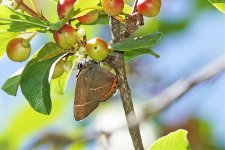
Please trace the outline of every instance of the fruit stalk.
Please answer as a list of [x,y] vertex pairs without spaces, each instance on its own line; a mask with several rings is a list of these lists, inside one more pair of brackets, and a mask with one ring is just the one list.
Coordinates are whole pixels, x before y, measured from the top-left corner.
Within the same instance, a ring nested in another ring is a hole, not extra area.
[[36,4],[34,1],[35,0],[30,0],[30,2],[33,8],[38,15],[40,18],[41,16],[41,14],[40,14]]
[[33,34],[25,40],[29,41],[27,42],[29,42],[36,36],[37,32],[33,32]]
[[44,18],[45,17],[41,15],[41,16],[37,13],[34,11],[23,2],[23,0],[15,0],[15,2],[19,5],[16,7],[26,12],[32,16],[32,17],[41,19],[46,20],[48,19]]
[[31,36],[26,39],[25,39],[22,41],[21,42],[22,45],[26,47],[29,47],[30,46],[30,42],[37,33],[38,32],[34,32]]
[[132,10],[132,14],[136,12],[137,12],[137,6],[136,8],[138,0],[135,0],[134,5]]

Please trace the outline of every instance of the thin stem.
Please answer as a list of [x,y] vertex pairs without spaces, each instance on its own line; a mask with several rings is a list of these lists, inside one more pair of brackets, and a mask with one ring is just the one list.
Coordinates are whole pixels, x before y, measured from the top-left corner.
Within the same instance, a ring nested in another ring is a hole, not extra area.
[[117,68],[117,72],[119,84],[120,94],[122,101],[125,113],[128,126],[129,130],[133,143],[134,146],[136,150],[144,150],[141,137],[139,126],[139,124],[133,125],[133,123],[138,122],[134,109],[131,95],[131,91],[128,84],[127,77],[125,69],[125,66],[123,54],[118,54],[118,56],[120,60]]
[[138,0],[135,0],[132,12],[132,14],[136,12],[137,12],[137,4]]
[[30,46],[30,42],[32,39],[37,33],[36,31],[35,33],[34,33],[28,38],[22,41],[22,45],[26,47],[29,47]]
[[41,19],[46,20],[46,18],[45,18],[41,15],[40,15],[27,6],[23,1],[24,0],[15,0],[18,5],[17,8],[18,8],[26,12],[32,16],[32,17]]
[[[139,121],[137,120],[133,105],[131,93],[131,91],[128,84],[126,72],[125,67],[124,54],[120,52],[116,52],[113,58],[114,58],[114,60],[110,60],[110,56],[107,60],[106,58],[106,63],[108,60],[108,64],[109,64],[114,68],[117,75],[119,86],[120,94],[124,109],[128,127],[130,135],[132,139],[135,150],[144,150],[144,149],[140,132],[139,125]],[[143,16],[139,16],[141,17],[136,18],[141,20],[141,23],[137,24],[137,20],[132,18],[126,22],[126,24],[123,29],[119,26],[119,21],[112,17],[110,17],[110,24],[113,43],[124,39],[128,37],[137,29],[139,25],[143,25],[142,20]],[[137,4],[138,0],[135,0],[135,1],[133,8],[132,13],[133,15],[136,11]],[[122,31],[123,33],[120,32]]]
[[29,43],[34,37],[37,33],[38,32],[34,32],[30,37],[26,39]]
[[41,14],[40,14],[36,4],[34,1],[35,0],[30,0],[31,4],[35,11],[39,16],[40,18],[41,16]]
[[102,7],[96,6],[97,7],[93,6],[92,7],[88,7],[84,9],[79,10],[81,11],[90,10],[95,10],[102,11],[103,10]]

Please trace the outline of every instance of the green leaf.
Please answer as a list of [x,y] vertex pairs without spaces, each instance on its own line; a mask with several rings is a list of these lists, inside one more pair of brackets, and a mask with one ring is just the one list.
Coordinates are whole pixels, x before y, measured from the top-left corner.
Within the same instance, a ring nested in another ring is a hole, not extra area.
[[[98,20],[94,23],[89,25],[98,24],[107,24],[108,26],[109,23],[108,14],[102,14],[100,16],[99,14]],[[133,8],[128,5],[126,3],[124,6],[123,12],[129,14],[131,13],[132,9]],[[121,17],[124,17],[124,15],[121,15]]]
[[58,30],[67,22],[77,13],[75,11],[74,13],[73,7],[64,18],[59,21],[55,23],[50,26],[50,30]]
[[[51,94],[56,95],[62,95],[64,94],[67,83],[67,82],[72,71],[72,69],[68,71],[63,73],[59,78],[53,79],[51,80],[50,84]],[[77,57],[78,56],[72,55],[74,56],[70,56],[67,61],[71,61],[73,64],[72,63],[72,68],[74,67]]]
[[213,6],[214,6],[219,10],[224,13],[225,13],[225,0],[209,0],[210,4],[211,2]]
[[94,22],[89,24],[82,24],[77,20],[73,20],[72,25],[72,26],[81,25],[83,26],[81,27],[86,26],[101,25],[108,25],[109,24],[108,15],[106,14],[99,14],[97,21]]
[[154,45],[159,41],[162,36],[162,33],[158,32],[153,33],[148,35],[132,38],[134,37],[131,38],[127,38],[124,40],[117,43],[112,44],[111,46],[113,50],[122,51],[130,51],[135,49],[146,48],[150,47]]
[[14,32],[31,31],[35,31],[46,32],[50,25],[50,23],[49,22],[34,18],[30,16],[21,14],[15,11],[14,11],[3,5],[0,5],[0,31]]
[[37,58],[39,61],[48,59],[58,55],[64,52],[56,43],[50,42],[48,43],[47,43],[43,46],[42,47],[40,50],[41,51],[37,54]]
[[6,51],[6,47],[8,43],[10,40],[18,35],[18,33],[14,32],[1,32],[1,28],[0,31],[0,42],[1,40],[0,49],[0,58],[3,56]]
[[[87,10],[92,11],[93,9],[96,10],[101,10],[102,8],[100,5],[101,1],[100,3],[100,0],[88,0],[90,1],[84,0],[77,0],[74,6],[74,11],[78,11],[80,12],[77,14],[75,15],[79,16],[79,13],[80,13]],[[85,13],[87,13],[86,11]]]
[[32,107],[34,109],[38,112],[45,114],[50,114],[51,110],[51,106],[50,89],[50,85],[48,80],[49,76],[50,69],[52,65],[60,56],[60,55],[39,62],[35,62],[35,59],[32,61],[25,67],[21,77],[21,84],[20,82],[22,92],[25,97],[29,103]]
[[[27,68],[32,65],[39,61],[45,60],[51,58],[60,54],[62,54],[63,51],[54,43],[51,42],[47,43],[42,47],[33,55],[31,60],[26,64],[25,68]],[[10,95],[16,95],[17,90],[20,83],[20,81],[19,76],[17,80],[17,76],[12,76],[14,77],[9,78],[5,83],[1,89]]]
[[127,14],[130,14],[132,10],[132,7],[128,6],[130,5],[124,4],[124,7],[123,12]]
[[94,23],[92,24],[109,24],[108,15],[104,14],[103,15],[99,15],[98,20]]
[[[99,15],[99,16],[96,22],[89,24],[85,24],[86,26],[91,25],[98,25],[99,24],[104,25],[108,24],[107,25],[109,24],[108,15],[106,14],[103,14]],[[78,20],[77,23],[79,23]]]
[[148,150],[190,150],[189,143],[187,139],[187,134],[188,132],[186,130],[180,129],[174,132],[172,132],[167,135],[163,137],[162,137],[153,143]]
[[21,74],[14,76],[8,79],[4,84],[1,89],[7,93],[9,95],[11,95],[16,96],[19,85],[20,84]]
[[160,56],[150,49],[146,48],[142,48],[144,49],[138,49],[130,51],[125,51],[124,53],[124,57],[125,61],[130,61],[137,57],[141,55],[149,54],[155,56],[153,57],[159,58]]

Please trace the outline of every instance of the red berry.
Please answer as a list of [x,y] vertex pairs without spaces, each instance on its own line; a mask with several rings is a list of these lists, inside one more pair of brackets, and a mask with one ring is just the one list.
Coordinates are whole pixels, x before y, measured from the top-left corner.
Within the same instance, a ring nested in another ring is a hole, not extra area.
[[101,61],[105,59],[109,54],[110,50],[109,51],[107,43],[103,40],[104,39],[99,38],[94,38],[90,40],[89,40],[86,45],[86,51],[89,57],[94,60],[97,61]]
[[97,11],[92,11],[83,16],[77,18],[77,21],[78,19],[81,23],[86,24],[90,24],[96,22],[98,18],[99,12]]
[[57,8],[58,16],[61,18],[65,17],[68,13],[69,11],[73,6],[76,1],[77,0],[59,0],[58,3]]
[[124,1],[122,0],[102,0],[102,6],[104,11],[111,16],[115,16],[119,14],[123,11],[124,5]]
[[54,32],[53,35],[54,38],[57,44],[63,49],[67,49],[71,47],[72,46],[77,43],[78,39],[77,31],[71,26],[67,24],[66,24],[59,30]]
[[137,7],[138,12],[142,14],[143,16],[152,17],[156,16],[159,12],[161,7],[161,0],[138,0]]
[[11,40],[8,44],[6,50],[8,57],[13,61],[18,62],[22,62],[26,60],[30,55],[31,51],[31,47],[29,43],[26,39],[20,38],[15,38]]

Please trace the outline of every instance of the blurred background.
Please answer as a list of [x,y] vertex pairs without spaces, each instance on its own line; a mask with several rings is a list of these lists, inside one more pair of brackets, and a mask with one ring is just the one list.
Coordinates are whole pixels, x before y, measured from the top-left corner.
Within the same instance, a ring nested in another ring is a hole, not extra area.
[[[163,39],[152,49],[162,57],[157,59],[149,55],[139,57],[131,62],[127,63],[127,70],[129,82],[133,97],[135,110],[137,111],[137,117],[141,116],[140,112],[144,105],[166,88],[181,78],[194,74],[203,67],[220,56],[225,53],[225,15],[212,6],[208,1],[202,0],[190,0],[186,1],[174,0],[168,1],[162,0],[162,6],[160,14],[156,17],[152,18],[145,18],[145,26],[140,28],[135,34],[142,35],[156,31],[160,31],[164,33]],[[38,149],[42,150],[53,149],[82,149],[91,150],[108,149],[112,150],[133,149],[132,143],[127,129],[125,125],[126,121],[121,102],[119,96],[119,92],[107,102],[101,104],[96,111],[83,121],[78,122],[73,119],[73,108],[74,92],[77,72],[75,70],[71,75],[67,87],[65,95],[61,96],[54,96],[52,99],[52,113],[48,116],[39,114],[32,109],[19,90],[16,97],[10,96],[0,90],[0,150],[13,150],[17,149],[21,150]],[[149,147],[156,139],[171,132],[181,128],[188,130],[188,139],[193,150],[225,150],[225,70],[214,77],[193,87],[193,88],[180,98],[171,106],[154,117],[141,123],[140,128],[145,148]],[[0,82],[1,87],[7,79],[26,63],[14,63],[5,56],[0,61],[0,73],[1,75]],[[42,12],[44,16],[53,22],[57,22],[56,6],[56,2],[52,0],[40,1],[42,0],[36,0],[39,8]],[[108,25],[98,25],[94,27],[83,26],[87,32],[88,39],[99,36],[109,41],[111,39]],[[32,41],[32,51],[33,53],[45,43],[49,41],[53,41],[51,35],[38,34]],[[126,3],[131,4],[133,1],[126,0]]]

